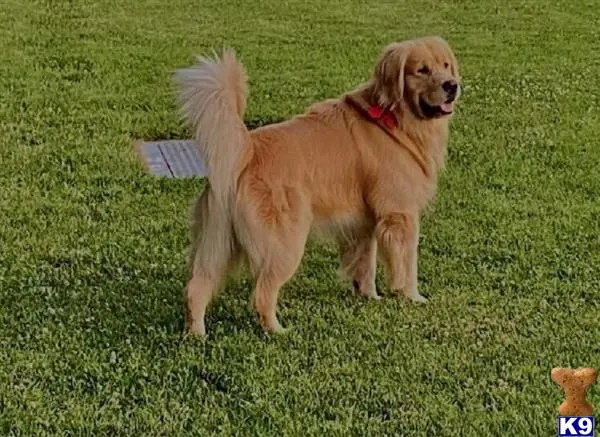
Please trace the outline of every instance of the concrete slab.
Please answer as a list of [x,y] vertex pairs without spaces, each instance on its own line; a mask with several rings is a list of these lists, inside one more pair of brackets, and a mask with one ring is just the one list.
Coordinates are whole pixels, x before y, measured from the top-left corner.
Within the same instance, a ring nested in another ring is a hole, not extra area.
[[177,178],[201,178],[206,177],[206,169],[194,141],[190,140],[172,140],[150,141],[139,140],[135,143],[134,147],[138,155],[149,173],[158,177]]

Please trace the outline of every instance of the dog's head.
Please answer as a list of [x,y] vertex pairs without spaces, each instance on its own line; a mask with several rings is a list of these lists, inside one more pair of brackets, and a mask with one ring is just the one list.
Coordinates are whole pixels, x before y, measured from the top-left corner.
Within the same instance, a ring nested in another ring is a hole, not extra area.
[[447,42],[439,37],[432,36],[398,43],[394,43],[386,47],[376,65],[373,79],[375,95],[379,105],[387,109],[406,108],[422,119],[431,119],[451,116],[454,110],[454,106],[461,93],[457,60]]

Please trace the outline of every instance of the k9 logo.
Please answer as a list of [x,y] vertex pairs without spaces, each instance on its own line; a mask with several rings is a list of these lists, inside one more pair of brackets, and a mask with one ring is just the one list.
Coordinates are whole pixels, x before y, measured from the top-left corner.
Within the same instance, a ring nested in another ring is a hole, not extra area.
[[558,437],[594,437],[594,416],[588,416],[576,417],[572,416],[560,416],[558,422]]

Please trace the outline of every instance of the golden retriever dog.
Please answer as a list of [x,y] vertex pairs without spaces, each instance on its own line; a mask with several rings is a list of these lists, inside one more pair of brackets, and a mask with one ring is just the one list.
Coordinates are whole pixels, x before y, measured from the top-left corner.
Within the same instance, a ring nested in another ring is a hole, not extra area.
[[334,237],[340,249],[342,270],[360,296],[379,298],[375,285],[376,265],[379,253],[391,289],[415,302],[426,302],[417,287],[417,260],[420,214],[435,193],[439,174],[445,161],[449,124],[460,90],[457,60],[447,42],[440,37],[430,36],[387,45],[377,62],[370,80],[342,97],[315,104],[304,113],[284,122],[265,126],[249,131],[243,121],[247,96],[246,72],[231,49],[219,56],[199,57],[197,65],[175,72],[178,101],[183,118],[191,128],[207,168],[208,188],[200,195],[192,209],[191,231],[192,241],[189,260],[190,278],[185,291],[187,332],[206,335],[205,318],[207,307],[222,281],[238,261],[245,261],[256,281],[250,301],[264,330],[273,333],[284,331],[276,315],[279,290],[293,275],[299,266],[309,236],[315,232]]

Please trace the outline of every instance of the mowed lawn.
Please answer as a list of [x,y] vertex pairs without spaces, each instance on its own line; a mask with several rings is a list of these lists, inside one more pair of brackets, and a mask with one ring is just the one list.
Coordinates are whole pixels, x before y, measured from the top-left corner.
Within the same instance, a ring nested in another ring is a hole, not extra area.
[[[556,413],[564,394],[548,375],[554,366],[600,366],[600,201],[600,86],[597,6],[594,1],[507,0],[488,3],[476,0],[380,1],[258,0],[254,1],[130,0],[31,1],[3,0],[0,13],[0,435],[13,436],[243,436],[394,435],[417,436],[547,436],[556,434]],[[251,77],[247,122],[253,126],[288,118],[317,100],[337,96],[366,79],[384,44],[425,34],[441,34],[451,43],[461,64],[464,92],[452,126],[447,166],[434,204],[424,217],[420,256],[420,288],[431,301],[419,307],[395,298],[378,279],[385,298],[378,302],[361,300],[337,277],[338,255],[332,246],[311,243],[298,274],[283,288],[279,320],[292,331],[281,337],[264,336],[247,304],[252,285],[248,276],[232,280],[211,308],[206,341],[182,336],[188,208],[204,184],[199,180],[161,180],[146,174],[131,150],[134,138],[189,138],[178,119],[171,86],[171,71],[190,64],[198,52],[235,46]],[[600,387],[589,391],[589,399],[600,408]]]

